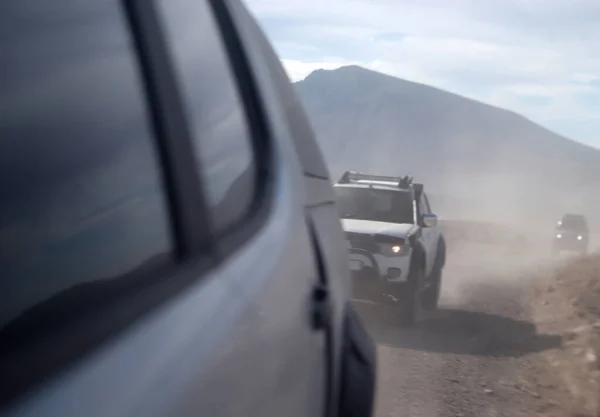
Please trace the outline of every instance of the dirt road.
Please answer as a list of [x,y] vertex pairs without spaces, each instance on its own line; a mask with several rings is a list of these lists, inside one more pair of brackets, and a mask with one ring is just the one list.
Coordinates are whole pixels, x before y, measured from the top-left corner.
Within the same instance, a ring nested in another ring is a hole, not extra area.
[[[561,347],[561,336],[538,334],[531,321],[526,300],[531,283],[532,263],[525,261],[519,265],[492,264],[489,256],[458,256],[450,261],[445,274],[443,294],[439,311],[415,329],[403,330],[385,323],[367,306],[359,307],[371,333],[379,345],[377,417],[417,416],[422,417],[455,416],[572,416],[557,377],[549,368],[540,352]],[[523,269],[522,265],[530,265],[528,270]]]

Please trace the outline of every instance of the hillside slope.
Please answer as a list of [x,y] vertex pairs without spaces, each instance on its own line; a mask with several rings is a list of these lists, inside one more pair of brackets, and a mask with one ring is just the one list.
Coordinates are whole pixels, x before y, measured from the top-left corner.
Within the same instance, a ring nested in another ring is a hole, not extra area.
[[600,151],[560,136],[517,114],[432,87],[399,79],[355,66],[349,66],[334,70],[317,70],[295,85],[314,126],[334,178],[347,168],[387,174],[411,173],[437,195],[444,195],[444,210],[485,219],[503,217],[507,219],[527,221],[534,215],[537,220],[552,221],[564,211],[591,212],[600,206]]

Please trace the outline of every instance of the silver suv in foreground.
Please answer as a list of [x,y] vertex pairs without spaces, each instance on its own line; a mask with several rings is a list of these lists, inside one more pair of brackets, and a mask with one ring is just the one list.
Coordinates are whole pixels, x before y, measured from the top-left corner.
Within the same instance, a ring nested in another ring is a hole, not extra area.
[[238,0],[57,0],[50,2],[19,0],[0,5],[2,67],[0,74],[0,278],[0,411],[4,417],[249,416],[274,417],[371,416],[375,376],[375,348],[349,304],[349,269],[329,175],[302,107],[279,61],[259,27]]

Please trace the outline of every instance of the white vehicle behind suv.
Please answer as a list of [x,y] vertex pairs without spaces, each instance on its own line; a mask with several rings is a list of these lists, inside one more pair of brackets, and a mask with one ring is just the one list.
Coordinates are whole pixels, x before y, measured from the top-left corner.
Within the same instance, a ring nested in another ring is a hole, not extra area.
[[436,309],[438,303],[446,252],[445,240],[437,223],[437,216],[432,212],[422,184],[413,183],[412,178],[371,175],[348,171],[334,184],[339,212],[347,240],[350,265],[353,275],[353,296],[355,300],[368,301],[391,307],[394,314],[406,324],[413,324],[420,319],[424,311]]

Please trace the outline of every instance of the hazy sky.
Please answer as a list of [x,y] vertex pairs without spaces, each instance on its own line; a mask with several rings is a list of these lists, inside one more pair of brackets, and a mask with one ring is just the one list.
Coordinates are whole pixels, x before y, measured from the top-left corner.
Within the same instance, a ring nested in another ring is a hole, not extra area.
[[350,64],[356,64],[410,80],[425,83],[518,112],[543,125],[572,139],[600,147],[600,9],[599,0],[264,0],[245,0],[249,7],[262,24],[294,82],[317,68],[331,69]]

